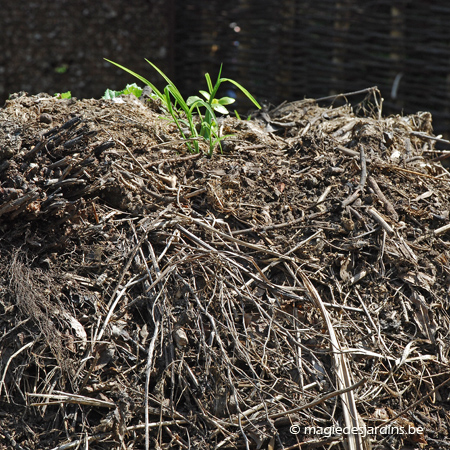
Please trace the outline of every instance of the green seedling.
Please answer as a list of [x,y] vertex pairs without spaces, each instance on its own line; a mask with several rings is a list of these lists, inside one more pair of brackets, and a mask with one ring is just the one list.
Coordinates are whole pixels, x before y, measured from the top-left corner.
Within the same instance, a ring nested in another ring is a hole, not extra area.
[[122,95],[134,94],[138,99],[141,96],[143,89],[140,87],[135,83],[131,84],[127,84],[126,88],[120,91],[117,91],[109,89],[106,90],[102,98],[107,100],[111,100]]
[[[217,121],[215,111],[221,114],[229,114],[226,106],[234,102],[234,98],[226,97],[217,100],[216,96],[220,86],[224,82],[230,82],[243,92],[255,105],[259,109],[261,108],[259,104],[247,90],[235,81],[227,78],[221,78],[222,66],[221,67],[215,84],[213,86],[209,73],[205,74],[208,90],[199,92],[204,98],[197,96],[191,96],[185,101],[183,97],[172,81],[154,64],[146,59],[146,60],[164,79],[168,83],[163,92],[158,90],[154,84],[140,75],[121,65],[107,59],[106,60],[132,75],[150,87],[155,95],[161,100],[162,104],[167,110],[171,116],[182,138],[186,140],[186,144],[191,152],[199,152],[199,140],[203,138],[209,145],[209,149],[208,156],[212,156],[215,146],[228,136],[221,136]],[[198,131],[197,126],[198,122],[200,130]]]
[[71,99],[72,97],[71,91],[66,91],[68,92],[60,93],[55,93],[54,96],[55,97],[59,99]]

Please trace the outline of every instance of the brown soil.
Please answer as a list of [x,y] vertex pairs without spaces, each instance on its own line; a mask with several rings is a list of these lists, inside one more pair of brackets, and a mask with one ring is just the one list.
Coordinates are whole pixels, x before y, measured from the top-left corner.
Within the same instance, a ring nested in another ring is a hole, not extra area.
[[[434,152],[430,113],[381,119],[377,92],[370,91],[363,104],[319,107],[314,100],[297,101],[255,114],[252,120],[223,119],[221,133],[230,135],[212,157],[189,153],[174,127],[157,104],[144,104],[131,96],[118,103],[102,100],[59,100],[45,94],[34,96],[16,94],[0,111],[0,330],[0,449],[135,448],[248,448],[252,449],[343,448],[344,442],[352,448],[447,448],[450,444],[449,370],[450,176]],[[329,435],[324,427],[366,426],[367,437],[336,432]]]

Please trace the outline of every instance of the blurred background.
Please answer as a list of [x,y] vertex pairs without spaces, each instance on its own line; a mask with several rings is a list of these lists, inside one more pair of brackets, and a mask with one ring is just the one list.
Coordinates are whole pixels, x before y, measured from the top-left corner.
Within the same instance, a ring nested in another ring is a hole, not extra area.
[[[384,99],[384,114],[432,111],[435,134],[447,135],[450,128],[450,40],[448,34],[450,19],[450,3],[444,0],[378,1],[338,0],[236,0],[229,2],[215,0],[203,1],[177,0],[99,0],[39,0],[2,0],[2,13],[0,17],[0,105],[13,93],[21,90],[33,94],[41,92],[53,93],[71,91],[73,96],[100,98],[107,88],[120,90],[137,80],[103,60],[107,58],[118,62],[163,87],[164,83],[143,58],[148,58],[169,75],[185,96],[192,95],[205,88],[204,74],[208,72],[214,77],[223,62],[223,76],[234,79],[243,85],[260,101],[276,105],[285,100],[296,100],[355,91],[372,86],[378,86]],[[237,109],[244,113],[251,106],[238,96]],[[229,87],[228,95],[240,95]]]

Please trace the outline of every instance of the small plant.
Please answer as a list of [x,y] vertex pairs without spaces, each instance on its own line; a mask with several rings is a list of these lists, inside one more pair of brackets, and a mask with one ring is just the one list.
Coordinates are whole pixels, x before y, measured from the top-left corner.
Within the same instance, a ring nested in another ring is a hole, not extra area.
[[116,91],[109,89],[106,90],[102,98],[107,100],[111,100],[122,95],[134,94],[138,99],[141,96],[143,89],[139,87],[136,83],[132,83],[134,84],[127,84],[126,88],[120,91]]
[[71,99],[72,97],[71,91],[66,91],[68,92],[60,93],[55,93],[54,96],[55,97],[59,99]]
[[[261,106],[245,88],[235,81],[230,79],[221,77],[222,67],[221,65],[218,76],[214,86],[208,73],[205,75],[208,91],[199,91],[204,98],[197,96],[191,96],[185,101],[181,94],[174,84],[158,67],[148,60],[146,60],[164,79],[168,83],[163,92],[157,89],[155,85],[140,75],[121,65],[107,59],[105,60],[113,64],[137,78],[150,87],[155,95],[159,98],[164,106],[168,111],[191,152],[200,152],[198,141],[202,138],[209,144],[209,149],[208,156],[212,155],[215,146],[228,136],[221,136],[217,122],[216,111],[222,114],[229,114],[226,106],[234,102],[234,98],[226,97],[218,99],[216,97],[219,88],[223,82],[230,82],[243,92],[260,110]],[[199,131],[197,127],[198,121],[196,119],[197,115],[200,119]],[[187,129],[191,132],[187,135]],[[204,108],[204,114],[201,113]]]

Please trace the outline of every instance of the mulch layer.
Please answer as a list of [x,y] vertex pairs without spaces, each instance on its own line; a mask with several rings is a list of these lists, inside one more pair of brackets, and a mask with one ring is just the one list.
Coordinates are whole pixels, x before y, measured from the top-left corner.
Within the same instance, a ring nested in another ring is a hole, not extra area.
[[356,105],[333,106],[308,99],[258,111],[250,120],[220,119],[220,131],[228,136],[212,158],[188,152],[174,125],[157,103],[144,103],[129,95],[118,101],[59,99],[46,95],[15,94],[0,111],[0,449],[295,449],[306,448],[391,449],[450,448],[450,318],[450,174],[441,163],[450,153],[436,150],[430,113],[382,118],[380,95],[369,89],[366,100]]

